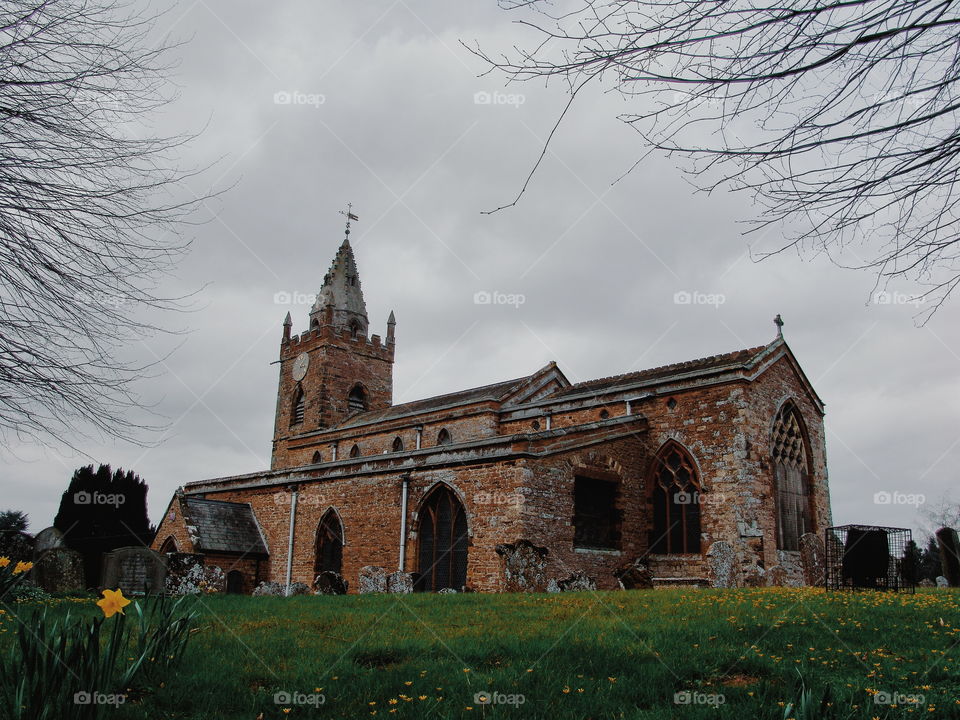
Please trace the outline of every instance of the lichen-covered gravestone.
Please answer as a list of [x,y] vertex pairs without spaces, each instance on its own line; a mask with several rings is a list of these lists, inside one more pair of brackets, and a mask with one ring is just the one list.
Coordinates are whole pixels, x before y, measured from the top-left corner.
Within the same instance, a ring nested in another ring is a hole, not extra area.
[[804,583],[809,586],[823,586],[825,581],[825,550],[823,542],[817,533],[806,533],[800,537],[799,542]]
[[252,595],[255,596],[283,596],[285,593],[285,587],[283,584],[269,581],[263,581],[253,590]]
[[496,546],[496,551],[503,559],[503,591],[508,592],[536,592],[545,590],[547,580],[546,575],[546,557],[549,550],[545,547],[539,547],[527,540],[521,539],[515,543],[509,544],[500,544]]
[[567,578],[558,580],[551,579],[547,586],[547,592],[553,593],[558,592],[571,592],[592,591],[596,590],[596,582],[583,571],[577,570]]
[[405,594],[412,593],[414,588],[414,583],[413,574],[401,571],[396,571],[387,576],[387,592],[397,594]]
[[948,579],[944,576],[938,576],[936,579],[936,587],[941,588],[945,588],[949,587]]
[[39,587],[48,592],[69,592],[85,590],[85,575],[83,558],[79,552],[63,547],[59,547],[48,550],[36,560],[31,575],[34,583]]
[[387,574],[384,568],[379,566],[365,566],[360,569],[358,586],[359,592],[363,594],[370,593],[387,593]]
[[718,588],[731,588],[736,587],[735,572],[735,553],[731,544],[724,541],[716,541],[710,547],[707,552],[708,568],[711,587]]
[[158,553],[145,547],[135,547],[131,546],[114,550],[104,556],[103,564],[102,587],[114,589],[118,588],[128,595],[157,592],[164,592],[166,588],[167,565],[164,557]]
[[34,546],[33,555],[36,560],[47,551],[64,546],[63,535],[56,527],[48,527],[38,533],[34,539]]
[[223,592],[226,588],[226,577],[221,568],[214,566],[205,566],[203,554],[183,553],[170,553],[166,555],[167,563],[167,575],[165,584],[166,592],[173,595],[186,595],[217,592]]

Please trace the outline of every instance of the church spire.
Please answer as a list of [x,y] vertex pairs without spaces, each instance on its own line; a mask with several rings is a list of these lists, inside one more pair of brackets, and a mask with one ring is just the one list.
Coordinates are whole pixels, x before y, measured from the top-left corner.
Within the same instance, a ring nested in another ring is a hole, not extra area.
[[367,337],[368,319],[357,266],[349,239],[350,221],[359,219],[348,208],[346,235],[324,278],[323,284],[310,311],[310,327],[314,328],[329,325],[339,331],[347,330],[357,337]]

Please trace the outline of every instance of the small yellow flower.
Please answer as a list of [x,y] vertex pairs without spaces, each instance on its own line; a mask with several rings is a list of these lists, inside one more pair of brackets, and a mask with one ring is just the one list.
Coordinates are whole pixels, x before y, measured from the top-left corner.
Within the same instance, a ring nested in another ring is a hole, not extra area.
[[27,572],[32,569],[34,563],[19,561],[13,571],[14,575],[22,573]]
[[96,603],[103,611],[106,618],[109,618],[118,612],[124,614],[123,608],[131,603],[123,595],[120,589],[114,591],[108,590],[103,591],[103,598]]
[[11,561],[8,557],[0,557],[0,568],[5,567],[9,565]]

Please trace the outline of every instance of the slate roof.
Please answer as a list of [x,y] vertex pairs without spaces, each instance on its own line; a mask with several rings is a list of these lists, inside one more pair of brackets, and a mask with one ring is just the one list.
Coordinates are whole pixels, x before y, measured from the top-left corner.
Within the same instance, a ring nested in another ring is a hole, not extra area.
[[656,381],[668,381],[673,377],[690,373],[703,373],[733,366],[746,366],[770,346],[760,346],[752,348],[739,350],[723,354],[658,367],[635,372],[592,380],[574,384],[553,394],[550,398],[556,398],[579,394],[585,392],[601,392],[641,382]]
[[202,499],[186,496],[181,499],[188,524],[194,528],[195,551],[209,553],[214,552],[267,556],[268,552],[251,506],[247,503],[237,503]]
[[470,389],[446,394],[392,406],[381,411],[373,411],[361,413],[346,420],[339,427],[348,427],[358,424],[386,420],[399,416],[427,412],[445,407],[467,405],[486,400],[497,400],[509,394],[523,383],[530,380],[532,376],[523,377]]

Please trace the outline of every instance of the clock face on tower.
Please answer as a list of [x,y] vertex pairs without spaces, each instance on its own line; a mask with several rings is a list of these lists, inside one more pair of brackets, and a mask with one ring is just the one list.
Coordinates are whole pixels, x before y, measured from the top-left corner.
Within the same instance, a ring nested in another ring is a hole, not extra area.
[[299,382],[305,377],[309,364],[309,356],[307,352],[303,352],[295,359],[292,370],[293,377],[295,381]]

